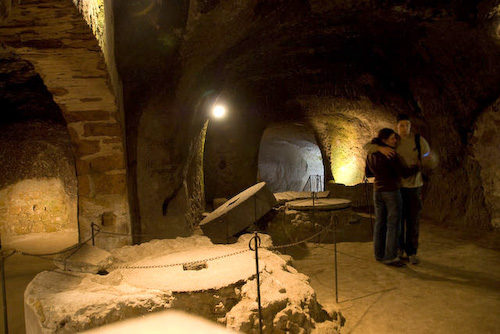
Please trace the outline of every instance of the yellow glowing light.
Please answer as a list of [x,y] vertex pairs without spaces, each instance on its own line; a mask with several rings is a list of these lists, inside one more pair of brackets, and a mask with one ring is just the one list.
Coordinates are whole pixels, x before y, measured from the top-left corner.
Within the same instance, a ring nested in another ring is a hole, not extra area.
[[225,107],[220,105],[218,105],[214,107],[213,112],[214,117],[218,118],[222,118],[225,115],[226,111]]
[[360,160],[353,156],[343,156],[337,155],[333,165],[332,163],[332,172],[336,183],[339,183],[350,186],[354,185],[362,181],[363,171],[364,166],[362,166],[363,161]]

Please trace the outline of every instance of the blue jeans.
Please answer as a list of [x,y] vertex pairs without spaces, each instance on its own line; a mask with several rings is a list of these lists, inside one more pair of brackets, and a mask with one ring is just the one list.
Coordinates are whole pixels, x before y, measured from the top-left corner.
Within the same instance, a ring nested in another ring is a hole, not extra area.
[[421,193],[421,187],[416,188],[402,188],[400,189],[403,202],[403,210],[402,212],[400,242],[400,248],[405,251],[408,256],[415,255],[417,252],[418,247],[420,214],[422,206]]
[[390,262],[398,259],[397,254],[399,247],[400,224],[402,208],[402,199],[399,190],[392,192],[374,192],[375,222],[373,240],[374,238],[374,251],[376,260],[381,261]]

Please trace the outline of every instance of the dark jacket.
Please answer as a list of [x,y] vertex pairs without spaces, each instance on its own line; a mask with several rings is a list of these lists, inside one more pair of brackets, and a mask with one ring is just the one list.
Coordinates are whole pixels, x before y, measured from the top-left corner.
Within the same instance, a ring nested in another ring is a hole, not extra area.
[[379,151],[368,154],[366,161],[366,175],[375,175],[374,190],[376,192],[391,192],[399,189],[401,181],[401,177],[408,177],[418,172],[420,168],[417,166],[407,167],[401,160],[398,154],[389,159]]

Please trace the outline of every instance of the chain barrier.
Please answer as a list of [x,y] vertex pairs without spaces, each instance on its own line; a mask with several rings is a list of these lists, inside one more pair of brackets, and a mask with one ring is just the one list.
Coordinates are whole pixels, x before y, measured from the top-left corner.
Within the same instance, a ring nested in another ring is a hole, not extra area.
[[[183,262],[167,264],[150,265],[140,266],[127,266],[113,265],[108,269],[151,269],[172,267],[179,266],[184,266],[207,262],[229,257],[230,257],[250,251],[254,251],[251,245],[252,238],[249,242],[249,249],[246,249],[223,255],[210,258],[187,262]],[[322,233],[330,229],[333,223],[333,220],[329,225],[325,227],[320,231],[309,237],[300,241],[288,244],[275,246],[263,247],[261,248],[271,251],[285,248],[290,247],[304,243],[316,237]]]
[[153,265],[143,266],[126,266],[112,265],[109,269],[146,269],[163,268],[179,266],[186,266],[206,262],[213,261],[224,258],[230,257],[250,251],[249,249],[242,250],[227,254],[209,258],[194,261],[178,263],[166,264]]
[[[85,244],[90,241],[94,237],[90,237],[84,241],[78,243],[74,245],[57,252],[41,254],[31,253],[19,251],[14,250],[12,254],[8,255],[10,256],[16,253],[26,256],[39,257],[41,258],[53,260],[53,258],[48,258],[47,256],[57,255],[65,253],[72,251],[74,251],[71,255],[79,249]],[[97,232],[94,236],[98,234],[100,232]]]
[[[57,252],[38,254],[13,250],[11,254],[3,257],[5,259],[17,253],[26,256],[38,257],[49,260],[55,260],[49,256],[52,256],[72,252],[68,257],[72,255],[87,243],[92,240],[93,241],[98,234],[106,234],[124,236],[148,236],[145,234],[140,235],[136,234],[129,234],[103,231],[97,224],[92,223],[92,236],[81,242]],[[249,249],[242,250],[227,254],[210,258],[187,262],[158,265],[142,266],[128,266],[112,265],[109,269],[141,269],[164,268],[168,267],[192,265],[204,262],[212,261],[237,255],[250,251],[254,251],[249,244]],[[295,246],[306,242],[314,238],[328,230],[331,231],[332,221],[329,225],[325,227],[320,231],[309,237],[300,241],[282,245],[265,247],[261,247],[267,250],[272,251]],[[152,237],[152,234],[148,235]]]

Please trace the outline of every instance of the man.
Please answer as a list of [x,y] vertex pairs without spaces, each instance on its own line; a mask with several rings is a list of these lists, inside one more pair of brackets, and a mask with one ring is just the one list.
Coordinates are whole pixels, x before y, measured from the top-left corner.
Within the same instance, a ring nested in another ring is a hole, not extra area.
[[[402,211],[402,200],[400,190],[399,191],[401,176],[409,176],[414,174],[419,170],[419,166],[416,165],[411,168],[406,167],[397,154],[393,157],[389,158],[377,150],[373,150],[373,152],[368,154],[366,162],[366,173],[375,175],[373,199],[375,208],[375,224],[373,234],[374,248],[374,252],[376,260],[395,267],[403,267],[406,265],[401,262],[398,254],[399,236]],[[371,142],[381,147],[390,147],[394,149],[397,143],[396,135],[393,129],[384,128],[379,131],[378,136]]]
[[[402,179],[402,185],[400,189],[403,202],[403,208],[401,224],[400,243],[400,256],[405,252],[408,257],[411,264],[417,265],[420,261],[417,255],[419,236],[419,228],[420,214],[422,206],[421,191],[423,184],[422,172],[419,172],[411,176]],[[429,144],[423,137],[419,136],[420,148],[420,158],[419,156],[415,134],[411,134],[411,122],[409,116],[405,114],[400,114],[397,118],[397,129],[400,139],[399,144],[396,151],[407,166],[412,166],[421,162],[425,164],[431,161],[431,156]],[[387,147],[380,147],[379,145],[378,150],[385,155],[389,157],[394,155],[395,151]]]

